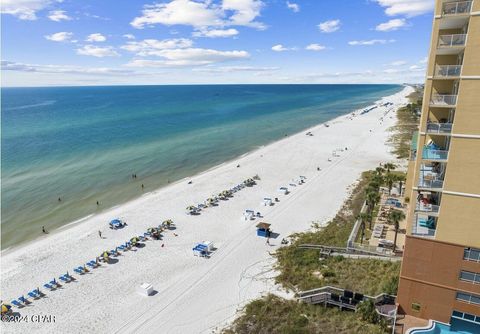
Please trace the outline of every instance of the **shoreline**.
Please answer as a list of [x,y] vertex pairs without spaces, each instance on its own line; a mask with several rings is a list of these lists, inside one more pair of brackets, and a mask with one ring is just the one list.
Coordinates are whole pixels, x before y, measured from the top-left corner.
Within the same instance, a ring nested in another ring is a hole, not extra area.
[[[376,105],[389,96],[385,96],[360,109],[354,110],[324,122],[320,123],[314,125],[294,133],[290,134],[278,139],[256,147],[238,156],[232,158],[194,174],[183,178],[166,185],[159,187],[123,202],[114,205],[101,210],[93,212],[70,222],[68,222],[57,228],[48,231],[48,235],[43,235],[41,234],[32,239],[24,241],[1,250],[0,252],[0,256],[4,256],[33,243],[50,236],[62,232],[98,215],[104,214],[110,212],[119,207],[131,203],[174,185],[196,177],[199,177],[206,173],[208,173],[254,153],[270,145],[279,143],[291,137],[296,136],[306,131],[310,131],[325,124],[341,119],[342,117],[346,117]],[[406,85],[401,85],[402,88],[397,94],[405,89]]]
[[[105,264],[85,275],[75,275],[77,282],[65,284],[59,291],[45,291],[48,297],[33,301],[31,307],[19,309],[20,314],[57,314],[57,323],[46,326],[35,324],[2,324],[3,329],[18,332],[30,331],[49,332],[53,331],[69,332],[76,331],[144,333],[172,333],[209,332],[232,319],[239,307],[262,294],[279,290],[272,282],[272,257],[268,254],[280,246],[280,240],[293,233],[308,229],[312,222],[325,222],[335,214],[348,196],[350,187],[362,171],[373,168],[381,162],[394,160],[386,143],[389,134],[387,129],[397,121],[392,111],[407,103],[405,96],[413,89],[408,87],[379,101],[392,101],[394,106],[377,108],[364,115],[352,116],[353,111],[328,121],[330,128],[319,124],[249,152],[240,157],[151,192],[117,207],[94,216],[22,247],[13,249],[8,254],[2,253],[2,298],[6,300],[27,292],[99,254],[166,219],[173,219],[176,224],[176,231],[166,232],[163,241],[147,241],[144,247],[122,254],[114,264]],[[255,174],[261,175],[258,185],[238,191],[230,200],[221,202],[218,207],[208,208],[198,216],[189,216],[184,213],[186,205],[198,203],[212,194],[230,187]],[[259,220],[246,222],[241,219],[244,209],[256,209],[280,236],[269,245],[255,234],[255,226]],[[192,256],[191,246],[202,240],[212,240],[217,249],[208,260]],[[300,175],[307,176],[305,184],[293,187],[289,195],[278,194],[278,187],[287,185]],[[136,294],[136,288],[143,282],[151,283],[157,291],[156,295],[147,298]],[[128,225],[125,229],[113,231],[107,229],[107,222],[116,217],[126,220]],[[270,207],[260,206],[261,199],[266,196],[279,197],[281,201]],[[348,147],[348,151],[338,152],[340,157],[333,157],[331,153],[339,147]],[[99,239],[97,232],[101,228],[106,239]],[[187,179],[194,179],[193,184],[187,184]],[[314,136],[306,136],[304,132],[312,132]]]

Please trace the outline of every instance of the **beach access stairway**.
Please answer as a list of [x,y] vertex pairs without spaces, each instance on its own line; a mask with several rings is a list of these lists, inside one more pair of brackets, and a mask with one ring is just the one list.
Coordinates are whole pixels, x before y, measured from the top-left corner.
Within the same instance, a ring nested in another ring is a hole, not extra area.
[[374,296],[364,295],[356,292],[354,293],[348,290],[331,286],[325,286],[320,288],[299,292],[298,297],[299,301],[311,304],[321,304],[325,306],[336,306],[343,310],[347,310],[356,311],[359,304],[365,300],[372,300],[379,315],[388,319],[389,320],[395,320],[397,312],[397,307],[395,304],[396,296],[384,293]]
[[385,254],[380,254],[376,252],[355,248],[348,248],[331,246],[311,244],[302,244],[297,247],[300,249],[311,249],[318,250],[321,256],[342,256],[348,258],[354,258],[359,259],[364,258],[384,260],[390,260],[388,261],[397,260],[401,260],[401,258],[395,258]]

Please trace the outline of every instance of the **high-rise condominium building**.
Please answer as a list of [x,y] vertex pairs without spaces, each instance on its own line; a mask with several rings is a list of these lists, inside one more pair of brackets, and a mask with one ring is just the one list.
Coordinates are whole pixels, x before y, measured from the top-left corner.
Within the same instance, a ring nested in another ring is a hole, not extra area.
[[411,154],[406,193],[409,198],[410,208],[407,218],[407,234],[398,293],[398,301],[401,311],[412,316],[465,326],[471,329],[476,333],[480,333],[480,0],[466,1],[436,1],[421,119],[416,148]]

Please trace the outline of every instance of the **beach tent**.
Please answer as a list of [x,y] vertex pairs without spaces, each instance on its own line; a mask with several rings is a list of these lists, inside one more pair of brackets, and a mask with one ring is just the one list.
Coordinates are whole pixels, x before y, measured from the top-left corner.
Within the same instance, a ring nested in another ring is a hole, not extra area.
[[119,219],[114,219],[109,223],[110,227],[110,228],[115,229],[122,227],[123,227],[123,224],[121,220]]
[[249,220],[253,219],[253,218],[255,214],[256,213],[252,210],[247,210],[249,209],[245,210],[244,215],[243,213],[244,220]]
[[289,192],[287,187],[281,187],[277,190],[280,192],[286,195]]
[[270,232],[270,226],[272,225],[264,222],[260,222],[260,223],[256,225],[257,231],[257,236],[267,237],[267,231]]
[[214,247],[212,242],[208,241],[203,241],[199,243],[192,249],[195,256],[198,256],[203,257],[207,256],[213,251]]
[[271,206],[272,204],[272,199],[270,198],[265,197],[263,200],[263,205],[266,206]]

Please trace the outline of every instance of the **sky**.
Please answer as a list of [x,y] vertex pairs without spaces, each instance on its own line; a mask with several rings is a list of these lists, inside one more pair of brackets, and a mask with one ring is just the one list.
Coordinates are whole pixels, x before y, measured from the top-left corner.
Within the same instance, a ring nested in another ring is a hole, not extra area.
[[1,46],[2,86],[121,85],[164,84],[313,83],[423,83],[425,78],[426,59],[429,47],[434,0],[157,0],[1,0]]

